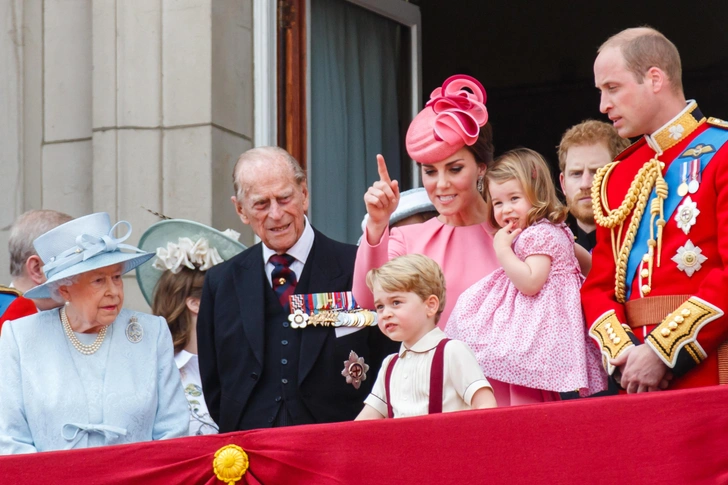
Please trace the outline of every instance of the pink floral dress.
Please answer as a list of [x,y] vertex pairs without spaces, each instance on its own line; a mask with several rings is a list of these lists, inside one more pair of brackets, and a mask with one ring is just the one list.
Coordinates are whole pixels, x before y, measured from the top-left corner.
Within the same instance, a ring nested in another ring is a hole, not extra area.
[[514,243],[514,252],[522,261],[531,255],[548,255],[551,259],[551,271],[541,291],[529,297],[517,290],[502,268],[497,269],[462,293],[457,302],[445,330],[451,338],[462,340],[472,348],[487,378],[518,386],[549,391],[560,392],[579,390],[582,395],[587,395],[606,389],[606,375],[602,368],[599,351],[587,339],[580,297],[580,288],[583,281],[575,255],[573,233],[563,224],[555,225],[543,219],[524,230]]

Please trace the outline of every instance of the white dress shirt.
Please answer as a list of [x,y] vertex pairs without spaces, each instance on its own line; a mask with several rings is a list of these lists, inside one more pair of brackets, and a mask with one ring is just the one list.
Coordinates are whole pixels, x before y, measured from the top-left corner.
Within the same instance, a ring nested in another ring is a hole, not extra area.
[[[447,338],[446,334],[438,328],[434,328],[409,349],[402,345],[398,354],[399,358],[394,367],[390,381],[390,394],[395,418],[427,415],[429,411],[430,377],[434,351],[441,340]],[[472,351],[464,342],[457,340],[450,340],[444,348],[443,389],[443,412],[450,412],[471,409],[471,400],[476,391],[485,387],[491,387],[484,375]],[[388,417],[385,385],[386,373],[390,362],[396,354],[392,354],[384,360],[371,393],[364,401],[384,416]]]
[[192,436],[218,433],[218,427],[210,416],[202,391],[201,379],[199,369],[198,355],[182,350],[173,356],[176,364],[179,371],[183,389],[188,403],[190,418],[189,431],[189,435]]
[[[296,274],[296,281],[300,280],[301,275],[314,241],[314,232],[306,216],[304,216],[305,222],[304,230],[301,236],[298,240],[286,253],[295,258],[289,268]],[[264,264],[268,282],[272,285],[272,273],[274,269],[274,265],[269,262],[270,257],[277,253],[262,243]]]

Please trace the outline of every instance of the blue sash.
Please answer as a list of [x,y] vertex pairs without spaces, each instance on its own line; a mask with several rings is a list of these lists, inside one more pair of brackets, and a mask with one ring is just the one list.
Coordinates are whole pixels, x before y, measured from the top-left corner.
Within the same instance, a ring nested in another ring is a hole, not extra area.
[[3,293],[0,293],[0,318],[17,297],[16,295],[12,295]]
[[[635,238],[627,264],[626,299],[630,298],[633,282],[636,276],[636,272],[644,254],[648,252],[648,242],[650,235],[650,222],[651,216],[649,210],[652,201],[656,196],[656,190],[653,188]],[[728,130],[710,127],[693,140],[686,151],[697,145],[711,146],[715,149],[709,153],[700,156],[701,165],[700,169],[701,173],[705,170],[711,160],[724,143],[728,142]],[[669,189],[667,198],[664,202],[665,221],[669,221],[683,198],[677,194],[677,188],[681,182],[681,163],[677,163],[678,158],[683,158],[679,155],[669,166],[664,176]],[[654,233],[657,234],[657,227],[655,223]],[[684,158],[695,159],[691,155]]]

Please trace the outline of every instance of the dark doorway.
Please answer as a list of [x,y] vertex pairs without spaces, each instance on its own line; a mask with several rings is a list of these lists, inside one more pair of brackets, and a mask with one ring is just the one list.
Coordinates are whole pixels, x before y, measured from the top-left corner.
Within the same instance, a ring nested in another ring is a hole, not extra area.
[[460,73],[473,75],[482,82],[488,93],[487,105],[493,127],[497,154],[518,146],[525,146],[540,151],[554,166],[557,160],[555,148],[566,128],[589,118],[607,120],[598,110],[599,96],[594,85],[592,67],[598,46],[610,36],[625,28],[648,24],[662,32],[678,47],[682,58],[685,93],[689,99],[696,99],[706,116],[728,118],[728,36],[724,30],[728,19],[728,1],[622,1],[598,2],[554,0],[540,2],[523,0],[498,1],[476,0],[413,0],[421,8],[423,36],[422,47],[423,95],[429,100],[429,93],[451,74]]

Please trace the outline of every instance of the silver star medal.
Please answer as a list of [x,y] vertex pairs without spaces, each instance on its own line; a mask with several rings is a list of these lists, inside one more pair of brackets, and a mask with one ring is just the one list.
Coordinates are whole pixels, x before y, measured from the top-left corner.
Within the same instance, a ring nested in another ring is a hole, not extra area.
[[692,201],[690,196],[687,196],[678,208],[674,219],[676,222],[678,227],[687,235],[690,231],[693,225],[695,225],[697,217],[700,213],[700,211],[697,207],[696,202]]
[[689,240],[685,244],[685,245],[678,248],[676,255],[671,258],[677,265],[679,270],[685,272],[690,277],[697,271],[701,269],[702,265],[708,258],[702,254],[702,250],[696,246]]
[[128,340],[132,343],[138,343],[142,340],[143,336],[143,328],[138,322],[136,315],[134,315],[130,319],[125,331],[125,334]]
[[355,389],[359,389],[362,381],[366,380],[369,367],[365,362],[363,357],[360,357],[352,350],[349,355],[349,359],[344,362],[344,369],[340,372],[346,379],[346,384],[352,384]]

